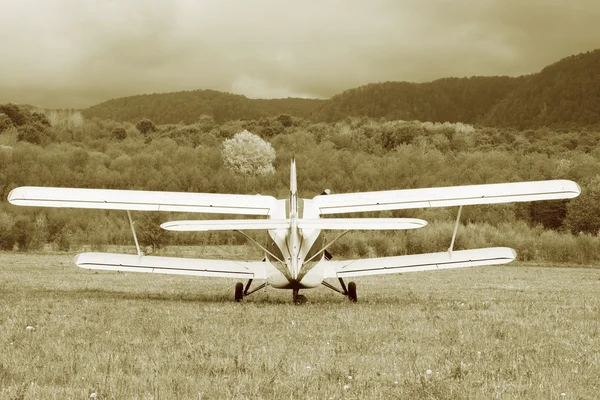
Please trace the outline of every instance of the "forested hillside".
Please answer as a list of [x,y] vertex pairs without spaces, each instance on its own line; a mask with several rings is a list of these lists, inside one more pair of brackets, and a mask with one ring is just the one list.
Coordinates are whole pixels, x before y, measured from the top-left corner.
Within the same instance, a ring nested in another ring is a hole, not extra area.
[[211,116],[215,121],[220,122],[243,119],[258,119],[262,117],[270,117],[285,113],[303,117],[308,115],[324,100],[295,98],[279,99],[250,99],[244,96],[210,90],[196,90],[158,94],[139,95],[109,100],[82,111],[84,116],[123,121],[136,122],[143,118],[148,118],[158,123],[164,124],[171,123],[194,123],[203,115]]
[[194,123],[203,115],[208,115],[219,123],[232,120],[271,117],[284,113],[318,122],[337,122],[349,116],[365,116],[390,120],[414,120],[438,122],[461,122],[486,126],[497,126],[523,129],[550,126],[556,128],[581,127],[600,124],[600,49],[566,58],[545,68],[539,73],[514,78],[505,76],[493,77],[446,78],[426,83],[392,82],[374,83],[345,91],[328,100],[306,99],[249,99],[244,96],[208,90],[203,90],[134,96],[110,100],[84,110],[84,116],[133,122],[147,117],[157,123]]
[[346,91],[330,99],[311,115],[313,119],[331,122],[340,120],[348,116],[356,116],[383,117],[389,120],[416,120],[440,122],[455,122],[476,123],[495,105],[525,81],[527,77],[514,78],[506,77],[473,77],[469,78],[446,78],[426,83],[390,82],[371,84]]
[[566,127],[595,125],[600,123],[600,49],[595,51],[566,58],[543,69],[540,73],[530,76],[521,83],[507,96],[490,110],[488,114],[477,122],[494,126],[507,126],[521,128],[548,126]]
[[[38,249],[48,243],[58,249],[89,247],[100,250],[111,244],[129,244],[131,239],[125,213],[116,211],[74,210],[15,207],[5,201],[13,187],[28,185],[201,192],[264,194],[284,198],[288,195],[289,163],[293,153],[297,160],[300,195],[309,198],[329,188],[333,193],[565,178],[578,181],[584,193],[576,200],[465,207],[457,242],[457,249],[499,245],[514,247],[522,260],[587,263],[600,261],[600,174],[600,132],[590,129],[553,131],[547,128],[523,131],[501,128],[478,128],[460,123],[385,121],[367,118],[348,118],[335,123],[318,123],[287,115],[261,119],[218,123],[206,116],[194,124],[155,124],[148,119],[135,125],[99,119],[86,120],[78,113],[37,113],[9,104],[0,106],[0,246],[4,249]],[[331,248],[337,256],[369,256],[444,251],[449,243],[456,209],[443,208],[379,213],[371,216],[421,217],[431,222],[426,228],[409,232],[350,233]],[[261,137],[275,149],[274,174],[244,175],[225,166],[222,143],[244,129]],[[202,215],[176,215],[169,213],[134,213],[138,222],[140,239],[149,245],[182,244],[239,243],[244,239],[229,233],[172,234],[161,230],[157,226],[166,220],[207,217]]]
[[559,128],[580,127],[600,124],[600,49],[566,58],[545,68],[541,72],[516,78],[497,77],[448,78],[426,83],[388,82],[368,85],[347,91],[332,98],[311,115],[316,120],[337,121],[349,116],[383,117],[391,119],[462,122],[487,126],[511,127],[520,129],[535,128],[546,126]]

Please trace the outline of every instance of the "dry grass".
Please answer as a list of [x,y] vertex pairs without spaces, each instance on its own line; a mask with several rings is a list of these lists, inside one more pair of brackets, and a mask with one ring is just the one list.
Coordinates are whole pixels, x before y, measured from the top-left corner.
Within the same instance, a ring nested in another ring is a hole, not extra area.
[[76,268],[67,254],[27,255],[0,252],[0,399],[120,399],[281,398],[516,399],[597,399],[600,388],[600,270],[588,268],[549,268],[522,264],[358,279],[359,304],[352,304],[326,288],[306,292],[311,302],[303,306],[292,306],[290,292],[272,289],[252,295],[242,305],[232,302],[234,281],[139,274],[90,272]]

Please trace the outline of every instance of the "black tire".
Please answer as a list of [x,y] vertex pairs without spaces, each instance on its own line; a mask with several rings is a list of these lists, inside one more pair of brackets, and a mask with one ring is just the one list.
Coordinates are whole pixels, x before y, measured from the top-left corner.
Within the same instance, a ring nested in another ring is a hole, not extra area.
[[357,295],[356,284],[353,282],[349,282],[348,285],[348,299],[352,301],[353,302],[357,302]]
[[238,302],[242,301],[244,294],[243,295],[244,286],[242,282],[237,282],[235,288],[235,301]]
[[295,305],[301,305],[307,302],[307,300],[306,296],[299,294],[294,298]]

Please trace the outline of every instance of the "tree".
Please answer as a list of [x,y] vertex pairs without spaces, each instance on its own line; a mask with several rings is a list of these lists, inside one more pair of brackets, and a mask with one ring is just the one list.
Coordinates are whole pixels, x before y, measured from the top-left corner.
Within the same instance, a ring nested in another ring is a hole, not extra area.
[[37,112],[33,112],[31,115],[30,122],[33,123],[37,123],[47,127],[51,127],[51,124],[48,118],[45,114]]
[[293,118],[288,114],[281,114],[276,117],[276,118],[285,128],[293,126],[294,122]]
[[147,213],[142,213],[138,215],[138,219],[136,222],[136,233],[140,245],[144,248],[150,246],[153,253],[167,244],[168,238],[165,230],[160,227],[160,226],[163,221],[160,213],[152,212]]
[[29,122],[31,116],[29,111],[13,103],[8,103],[0,105],[0,113],[6,114],[10,118],[14,125],[18,126],[23,125]]
[[11,119],[4,113],[0,113],[0,133],[1,133],[6,130],[13,126],[13,123]]
[[155,125],[151,120],[147,119],[141,119],[136,125],[137,130],[144,135],[146,135],[150,132],[155,132],[157,129]]
[[125,128],[123,127],[115,127],[112,131],[111,133],[113,138],[120,141],[125,139],[127,136],[127,132]]
[[264,141],[264,140],[248,131],[245,130],[234,135],[234,137],[224,141],[224,147],[222,153],[224,163],[226,167],[235,172],[246,175],[265,175],[274,173],[275,169],[272,165],[276,157],[275,151],[269,142]]
[[30,143],[39,145],[44,142],[45,134],[44,130],[40,129],[36,126],[27,124],[29,125],[23,125],[18,128],[17,141],[26,141]]
[[564,222],[566,227],[573,233],[578,233],[582,232],[587,233],[596,234],[600,232],[600,174],[582,187],[582,191],[580,196],[570,201],[567,207],[567,214]]
[[529,203],[529,217],[532,223],[537,224],[541,224],[548,229],[558,229],[561,227],[566,215],[568,201],[564,200],[556,200],[550,201],[533,202]]

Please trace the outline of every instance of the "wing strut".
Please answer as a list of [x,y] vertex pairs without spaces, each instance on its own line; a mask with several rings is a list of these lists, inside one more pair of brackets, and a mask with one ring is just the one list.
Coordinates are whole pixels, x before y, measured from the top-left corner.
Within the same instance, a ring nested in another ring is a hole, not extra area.
[[325,280],[321,282],[323,286],[324,286],[345,296],[349,295],[348,294],[348,291],[344,281],[343,278],[338,278],[341,286],[342,290],[339,289],[334,286]]
[[238,232],[239,233],[255,244],[260,248],[270,255],[275,259],[284,265],[285,265],[285,262],[283,261],[269,250],[254,239],[244,232],[240,230],[234,230],[234,232]]
[[454,244],[458,228],[461,214],[462,209],[463,205],[460,205],[459,208],[452,237],[450,246],[448,250],[449,255],[451,256],[452,254]]
[[127,213],[129,221],[133,236],[137,252],[138,256],[142,256],[144,255],[140,248],[135,230],[134,226],[134,222],[133,222],[131,217],[130,210],[127,210]]
[[315,258],[316,256],[321,254],[336,241],[349,232],[349,230],[346,230],[340,234],[332,240],[326,245],[317,252],[311,257],[303,262],[303,265],[309,262]]

